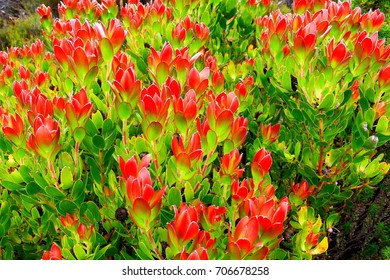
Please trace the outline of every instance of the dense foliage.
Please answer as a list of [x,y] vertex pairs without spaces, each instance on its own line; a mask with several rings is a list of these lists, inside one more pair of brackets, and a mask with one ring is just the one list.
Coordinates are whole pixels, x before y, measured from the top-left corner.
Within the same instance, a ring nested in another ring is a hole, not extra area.
[[58,5],[59,19],[54,19],[50,7],[43,5],[38,8],[43,30],[43,39],[22,47],[14,47],[0,53],[0,99],[2,130],[0,137],[0,259],[310,259],[327,251],[330,236],[339,231],[337,223],[346,214],[346,204],[354,203],[362,190],[375,189],[389,171],[390,167],[380,150],[389,140],[390,48],[378,35],[386,17],[379,10],[364,12],[347,2],[334,2],[327,0],[297,0],[292,4],[293,13],[273,12],[269,1],[202,1],[154,1],[147,4],[132,0],[119,7],[115,1],[66,0]]

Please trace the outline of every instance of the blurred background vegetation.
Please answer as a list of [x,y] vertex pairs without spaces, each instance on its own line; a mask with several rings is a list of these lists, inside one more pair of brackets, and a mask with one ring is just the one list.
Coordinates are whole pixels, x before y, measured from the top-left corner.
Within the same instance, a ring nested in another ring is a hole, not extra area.
[[42,34],[40,21],[40,17],[36,10],[42,3],[52,7],[52,11],[56,11],[59,1],[60,0],[33,0],[29,1],[17,0],[0,0],[0,50],[5,50],[10,47],[21,47],[26,44],[30,44],[36,40],[41,38]]
[[[390,259],[390,177],[388,174],[378,186],[370,188],[365,188],[355,194],[359,203],[355,204],[345,202],[346,214],[342,217],[336,231],[329,234],[329,240],[331,241],[328,252],[323,258],[332,259]],[[35,9],[43,3],[48,6],[51,6],[54,17],[58,16],[56,12],[59,0],[33,0],[29,1],[17,0],[12,0],[4,1],[0,0],[0,50],[7,50],[10,46],[19,47],[31,43],[38,39],[42,38],[42,34],[40,26],[40,18]],[[382,38],[387,38],[387,43],[390,42],[390,0],[352,0],[353,7],[361,6],[362,12],[366,12],[370,10],[380,9],[386,16],[385,23],[379,35]],[[273,0],[273,9],[279,8],[284,12],[289,12],[291,7],[291,0]],[[384,153],[386,161],[390,163],[390,143],[381,147],[381,153]]]
[[[29,44],[40,38],[42,35],[40,27],[40,18],[35,9],[42,4],[42,3],[51,7],[55,18],[59,0],[33,0],[29,1],[17,0],[0,0],[0,50],[5,50],[11,46],[15,46],[20,47],[26,44]],[[386,16],[386,21],[379,35],[382,38],[390,38],[390,0],[352,0],[353,7],[361,7],[363,12],[366,12],[370,10],[380,9]],[[284,12],[288,12],[292,0],[273,0],[274,9],[279,8]],[[125,3],[128,1],[122,1]]]

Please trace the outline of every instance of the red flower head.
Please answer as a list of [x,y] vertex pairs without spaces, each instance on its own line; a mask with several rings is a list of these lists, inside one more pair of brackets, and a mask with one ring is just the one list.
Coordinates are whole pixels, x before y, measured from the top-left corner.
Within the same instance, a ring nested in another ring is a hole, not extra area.
[[42,260],[62,260],[62,255],[61,250],[53,241],[50,251],[44,251],[43,255],[42,256]]
[[259,183],[264,176],[268,173],[272,164],[272,158],[269,152],[268,152],[263,148],[259,151],[258,151],[254,157],[251,167],[252,175],[255,182],[255,183]]
[[73,132],[77,127],[84,127],[84,126],[90,117],[92,113],[92,108],[93,110],[92,104],[88,99],[88,97],[84,88],[82,88],[79,93],[74,94],[76,95],[71,96],[70,101],[65,104],[65,114],[68,124]]
[[77,218],[77,217],[76,213],[75,213],[71,215],[67,213],[65,217],[61,216],[60,217],[61,222],[64,227],[69,228],[76,228],[77,225],[79,221]]
[[44,158],[49,159],[53,159],[59,151],[61,147],[59,143],[60,137],[60,131],[58,123],[50,117],[43,117],[42,115],[38,115],[35,119],[33,125],[33,134],[31,134],[27,142],[27,146],[39,155]]
[[310,196],[314,189],[314,186],[308,187],[308,182],[305,180],[298,184],[298,183],[294,185],[293,189],[292,187],[292,192],[299,198],[302,200],[306,199]]
[[[134,63],[130,60],[125,52],[121,51],[120,51],[115,55],[114,55],[112,63],[112,69],[113,73],[117,73],[119,70],[119,68],[125,69],[127,70],[127,68],[131,68],[134,69]],[[121,80],[120,78],[119,82]]]
[[2,114],[2,130],[4,134],[11,142],[17,146],[22,145],[24,142],[24,125],[22,120],[20,116],[16,112],[15,117],[9,114]]
[[345,67],[348,63],[349,59],[351,58],[351,54],[350,53],[347,49],[345,44],[343,42],[339,42],[335,47],[334,44],[334,39],[332,39],[327,48],[326,51],[327,58],[330,65],[333,69],[340,67]]
[[168,113],[168,109],[170,104],[170,99],[166,96],[165,92],[160,91],[160,90],[156,84],[152,84],[149,88],[144,88],[141,92],[141,109],[144,116],[148,121],[159,121],[160,123],[164,123]]
[[162,48],[161,52],[155,50],[152,46],[150,49],[151,52],[148,57],[148,64],[151,71],[155,76],[159,85],[162,85],[165,81],[169,74],[171,70],[171,68],[174,62],[172,59],[173,55],[173,49],[170,43],[166,41]]
[[248,130],[247,128],[248,124],[248,120],[244,117],[239,117],[235,119],[234,119],[230,135],[227,137],[233,142],[234,148],[237,148],[241,146],[245,141]]
[[209,130],[210,132],[210,126],[207,118],[206,117],[202,123],[198,117],[197,122],[197,129],[201,137],[201,142],[203,143],[207,143],[207,134]]
[[77,232],[80,239],[84,241],[85,240],[90,240],[94,232],[94,226],[92,225],[91,224],[89,228],[82,223],[80,223],[77,229]]
[[19,76],[21,79],[28,80],[30,79],[31,72],[25,67],[23,65],[19,67]]
[[200,222],[205,231],[210,232],[212,232],[214,228],[215,230],[215,225],[220,223],[220,222],[224,220],[224,216],[226,213],[226,208],[223,206],[213,206],[215,205],[205,206],[204,204],[200,203],[198,206],[199,208],[198,212],[200,216]]
[[352,95],[352,97],[351,95],[353,101],[355,101],[359,100],[360,96],[359,89],[359,81],[357,80],[356,79],[351,87]]
[[378,10],[372,11],[371,10],[367,13],[362,15],[360,20],[360,24],[363,30],[365,30],[368,32],[372,33],[376,32],[380,30],[383,24],[385,19],[385,15],[377,9]]
[[226,154],[222,157],[220,175],[223,176],[227,176],[233,179],[237,179],[241,177],[242,173],[246,170],[244,168],[240,169],[238,167],[241,162],[242,157],[242,153],[240,156],[238,149],[233,149],[230,153]]
[[255,253],[257,259],[264,259],[268,253],[268,248],[263,246],[263,242],[258,241],[260,226],[257,217],[244,217],[238,223],[233,236],[229,233],[229,242],[227,246],[227,250],[232,259],[243,259],[251,253]]
[[174,205],[175,215],[174,220],[167,224],[168,232],[168,243],[174,254],[180,252],[185,245],[190,241],[195,239],[199,232],[198,217],[198,213],[196,208],[192,206],[188,206],[182,203],[179,210]]
[[228,94],[223,92],[215,98],[211,95],[209,95],[210,102],[207,108],[206,114],[210,125],[210,128],[215,131],[217,135],[221,138],[220,141],[225,140],[228,135],[231,134],[232,130],[234,115],[239,105],[239,101],[237,97],[233,91]]
[[[100,23],[95,23],[95,27],[96,33],[98,37],[102,42],[104,41],[108,42],[110,46],[112,49],[112,53],[115,55],[119,50],[123,44],[125,40],[127,32],[124,29],[119,19],[114,18],[110,20],[108,28],[105,27],[103,23],[99,22]],[[104,47],[104,45],[102,49],[102,44],[101,42],[101,48],[103,52]]]
[[255,185],[254,184],[253,179],[244,179],[240,184],[238,180],[234,181],[231,186],[231,193],[232,199],[237,201],[240,202],[248,199],[252,197],[254,193],[255,189]]
[[49,74],[45,72],[37,71],[34,76],[33,79],[34,85],[38,87],[44,87],[44,84],[51,79]]
[[33,125],[33,123],[37,115],[41,114],[44,118],[45,117],[53,116],[54,112],[53,105],[51,101],[44,95],[38,92],[35,94],[34,90],[32,93],[30,93],[27,100],[28,100],[31,110],[28,110],[27,113],[28,119],[30,124]]
[[219,71],[217,71],[213,73],[212,78],[212,83],[215,90],[215,91],[219,91],[223,90],[224,86],[224,78],[223,74]]
[[195,91],[191,89],[185,95],[184,99],[181,97],[173,97],[173,107],[175,115],[175,123],[177,127],[181,133],[185,133],[188,127],[195,119],[198,113],[196,95]]
[[377,119],[386,114],[387,110],[387,108],[388,104],[384,102],[376,102],[373,107],[373,108],[375,112],[375,119]]
[[196,94],[198,97],[202,94],[204,93],[208,86],[209,82],[208,78],[209,78],[210,71],[208,67],[205,67],[202,71],[198,72],[197,68],[192,68],[190,71],[189,75],[187,77],[187,84],[189,89],[191,89],[195,90]]
[[175,98],[177,99],[182,96],[180,95],[182,94],[181,87],[180,83],[173,78],[172,77],[168,77],[163,85],[162,92],[163,90],[166,95],[166,96],[170,98]]
[[129,67],[125,69],[118,68],[115,75],[115,79],[111,85],[111,87],[115,94],[115,101],[119,104],[124,102],[130,104],[131,108],[135,108],[139,101],[140,94],[141,90],[141,81],[136,79],[135,72],[133,67]]
[[141,98],[140,96],[141,104],[141,111],[143,116],[142,127],[145,134],[150,140],[154,139],[160,135],[165,124],[168,115],[168,111],[170,103],[170,99],[166,95],[166,91],[161,91],[156,84],[152,84],[149,88],[144,88],[141,92]]
[[51,10],[50,6],[46,6],[43,4],[37,8],[37,12],[40,14],[41,18],[42,21],[47,20],[51,20],[52,18]]
[[234,92],[236,93],[236,95],[241,99],[239,100],[244,100],[247,94],[247,89],[245,85],[242,81],[239,81],[236,85]]
[[172,37],[173,41],[177,43],[181,43],[185,40],[187,33],[186,29],[183,27],[182,23],[178,23],[174,29],[172,29]]
[[305,241],[306,245],[305,247],[307,248],[311,248],[317,245],[318,244],[319,234],[315,234],[312,232],[310,232],[307,236]]
[[41,22],[43,27],[46,32],[50,32],[52,24],[52,15],[50,6],[48,7],[43,4],[37,8],[37,11],[41,17]]
[[259,229],[258,234],[261,241],[265,243],[274,239],[280,234],[282,233],[284,227],[283,223],[291,206],[290,206],[287,196],[281,199],[278,205],[276,203],[274,198],[269,198],[267,201],[267,197],[263,196],[258,196],[245,201],[245,210],[248,216],[257,218],[259,225]]
[[143,22],[144,18],[144,17],[138,10],[134,12],[133,6],[128,3],[121,10],[121,17],[126,28],[130,28],[131,31],[136,31]]
[[75,41],[65,40],[58,41],[60,40],[53,39],[53,46],[54,54],[57,60],[65,71],[71,71],[75,74],[79,81],[87,81],[86,78],[89,80],[97,73],[97,67],[99,55],[99,51],[98,47],[95,43],[95,41],[89,40],[84,43],[80,38]]
[[380,69],[378,76],[378,80],[380,89],[382,92],[386,92],[390,90],[390,64],[388,64],[388,65]]
[[127,179],[126,186],[127,195],[129,200],[130,207],[129,208],[130,215],[134,223],[139,227],[147,231],[152,227],[155,220],[158,217],[162,202],[162,197],[164,194],[166,189],[166,185],[160,190],[156,191],[153,189],[152,182],[149,171],[144,167],[138,172],[137,179],[131,176]]
[[303,65],[314,55],[315,51],[315,47],[317,39],[317,26],[314,22],[310,22],[306,26],[299,28],[294,39],[294,43],[293,47],[299,63]]
[[[209,250],[215,245],[216,241],[216,239],[211,237],[210,233],[204,230],[203,230],[198,233],[194,242],[194,248],[199,248],[203,247]],[[215,251],[213,250],[212,250],[213,252]]]
[[206,249],[202,247],[196,249],[189,255],[187,255],[187,253],[184,247],[180,255],[180,260],[208,260],[209,258],[208,254],[207,249]]
[[207,40],[209,36],[210,32],[209,28],[203,23],[199,24],[195,24],[195,33],[197,38],[202,42]]
[[273,142],[278,138],[280,129],[280,124],[278,124],[271,126],[271,124],[269,124],[265,126],[261,123],[260,126],[260,130],[264,140],[265,140],[268,142]]
[[185,148],[184,145],[183,140],[181,136],[172,136],[172,151],[177,163],[178,168],[184,172],[188,172],[190,168],[195,166],[203,156],[203,151],[201,147],[200,134],[196,131],[191,137]]
[[148,154],[144,156],[143,156],[140,162],[138,160],[136,156],[135,155],[131,158],[125,162],[123,158],[119,155],[119,165],[122,175],[124,175],[119,178],[126,180],[125,181],[130,178],[137,178],[140,171],[144,168],[148,168],[150,164],[151,160],[151,156],[152,155]]

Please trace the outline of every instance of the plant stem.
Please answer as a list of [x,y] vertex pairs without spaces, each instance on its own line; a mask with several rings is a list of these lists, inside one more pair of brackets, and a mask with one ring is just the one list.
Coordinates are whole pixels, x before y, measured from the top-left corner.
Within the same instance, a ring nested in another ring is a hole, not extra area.
[[77,142],[76,140],[75,147],[75,167],[73,176],[74,180],[76,178],[79,162],[79,150],[80,142]]
[[[321,145],[320,148],[320,156],[318,166],[318,173],[321,177],[323,175],[323,171],[324,159],[324,146]],[[324,138],[323,132],[324,130],[323,120],[321,117],[319,120],[319,131],[321,142],[323,142]]]
[[52,177],[53,178],[55,182],[55,186],[58,188],[59,187],[58,184],[58,178],[55,172],[55,169],[53,163],[50,159],[47,160],[48,164],[48,169],[50,170]]
[[155,252],[160,260],[163,260],[163,256],[162,255],[158,249],[156,244],[150,231],[148,231],[147,234],[149,240]]
[[126,148],[127,142],[127,136],[126,132],[127,120],[123,120],[122,131],[123,143]]

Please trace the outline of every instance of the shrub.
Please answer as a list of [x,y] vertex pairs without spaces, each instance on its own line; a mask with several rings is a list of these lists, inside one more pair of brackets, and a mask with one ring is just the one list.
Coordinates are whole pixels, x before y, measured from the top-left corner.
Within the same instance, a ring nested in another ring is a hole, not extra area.
[[385,17],[379,11],[362,14],[348,2],[338,3],[325,0],[298,0],[293,3],[293,14],[270,10],[270,1],[154,1],[148,4],[130,0],[121,10],[114,1],[68,1],[59,3],[59,19],[53,19],[50,8],[43,5],[38,8],[45,38],[22,48],[12,48],[0,54],[2,134],[0,138],[1,159],[0,258],[8,259],[310,259],[327,251],[329,234],[335,231],[346,201],[353,202],[356,191],[375,187],[390,169],[377,150],[389,140],[388,113],[387,109],[390,85],[390,48],[377,36]]

